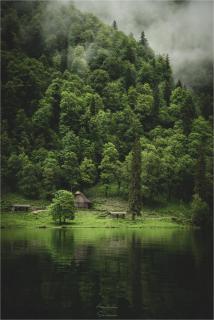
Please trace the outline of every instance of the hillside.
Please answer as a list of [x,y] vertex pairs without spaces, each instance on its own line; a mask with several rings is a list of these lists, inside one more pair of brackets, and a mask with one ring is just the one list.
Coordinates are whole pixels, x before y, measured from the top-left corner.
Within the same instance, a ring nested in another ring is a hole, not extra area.
[[17,192],[32,199],[45,198],[50,199],[55,191],[59,189],[75,190],[88,188],[99,183],[109,186],[116,183],[121,196],[128,195],[131,150],[136,134],[140,135],[142,151],[142,183],[143,199],[145,203],[153,203],[164,199],[168,201],[172,199],[191,201],[193,194],[197,193],[212,208],[212,116],[204,101],[209,99],[205,92],[193,92],[180,82],[174,84],[170,61],[170,57],[157,55],[153,52],[143,31],[140,39],[135,39],[132,35],[127,36],[119,30],[115,21],[109,27],[90,14],[83,14],[70,4],[66,6],[41,1],[27,2],[2,2],[2,181],[4,192]]

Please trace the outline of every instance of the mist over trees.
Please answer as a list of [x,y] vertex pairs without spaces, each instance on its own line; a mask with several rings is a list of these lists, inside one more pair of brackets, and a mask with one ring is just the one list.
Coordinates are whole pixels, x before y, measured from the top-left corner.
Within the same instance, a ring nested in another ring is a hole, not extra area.
[[142,162],[141,175],[142,198],[145,204],[163,199],[169,200],[173,198],[190,202],[195,192],[212,208],[212,111],[209,91],[200,86],[196,94],[182,83],[176,84],[173,78],[169,57],[155,54],[151,48],[146,34],[142,32],[141,39],[137,40],[132,35],[128,36],[122,33],[115,20],[112,26],[105,25],[96,17],[88,13],[83,14],[71,4],[64,6],[43,1],[21,2],[8,1],[2,3],[2,183],[5,191],[15,191],[32,198],[51,198],[56,190],[63,189],[74,190],[91,186],[100,182],[106,186],[106,194],[111,183],[117,184],[121,194],[127,195],[130,182],[131,154],[136,132],[140,138]]

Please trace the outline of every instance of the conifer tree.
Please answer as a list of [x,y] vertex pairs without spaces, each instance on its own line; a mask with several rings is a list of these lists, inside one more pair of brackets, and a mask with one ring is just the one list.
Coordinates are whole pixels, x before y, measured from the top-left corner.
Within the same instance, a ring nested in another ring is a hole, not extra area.
[[164,75],[165,79],[164,96],[166,103],[168,107],[170,103],[170,98],[172,90],[172,72],[170,64],[169,56],[167,54],[165,61]]
[[136,137],[132,150],[131,173],[130,185],[129,196],[129,210],[132,215],[132,219],[135,219],[135,215],[140,216],[141,214],[142,203],[141,186],[141,148],[140,139]]
[[115,30],[118,30],[117,23],[114,19],[112,26]]
[[164,92],[164,99],[166,102],[166,103],[168,107],[170,103],[171,89],[171,84],[169,80],[167,80],[165,81]]
[[182,87],[182,82],[179,80],[181,79],[179,79],[176,84],[175,88],[179,88],[178,87],[182,88],[183,86]]
[[153,118],[156,125],[157,122],[159,113],[160,105],[160,95],[158,86],[156,85],[153,90],[153,98],[154,96],[153,105]]
[[143,46],[147,46],[148,44],[148,42],[145,36],[144,30],[141,34],[141,37],[140,42]]

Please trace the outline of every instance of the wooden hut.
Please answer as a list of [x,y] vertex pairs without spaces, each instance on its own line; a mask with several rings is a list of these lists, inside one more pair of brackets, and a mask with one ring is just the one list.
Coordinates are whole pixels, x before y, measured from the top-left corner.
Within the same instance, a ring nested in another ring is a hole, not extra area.
[[91,202],[84,194],[79,191],[78,190],[75,194],[75,206],[78,208],[90,208],[92,203]]
[[13,204],[12,206],[12,210],[13,212],[18,211],[30,211],[31,207],[30,205],[20,204]]

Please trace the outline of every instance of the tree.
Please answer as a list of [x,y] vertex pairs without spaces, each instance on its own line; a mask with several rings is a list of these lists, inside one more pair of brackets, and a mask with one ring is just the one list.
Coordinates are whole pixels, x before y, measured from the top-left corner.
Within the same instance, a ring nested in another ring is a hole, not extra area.
[[118,23],[114,20],[112,25],[113,29],[117,30],[118,29],[117,24]]
[[145,36],[145,35],[144,31],[142,31],[140,40],[140,44],[144,46],[147,46],[148,44],[148,42]]
[[166,80],[164,84],[164,98],[166,102],[166,103],[168,107],[170,103],[170,99],[172,87],[170,81]]
[[118,169],[118,159],[119,155],[117,150],[115,146],[111,142],[104,144],[103,155],[102,160],[100,165],[99,168],[101,171],[101,180],[103,183],[105,187],[105,195],[108,196],[108,192],[110,184],[115,181],[116,177],[116,175],[115,174]]
[[70,67],[71,71],[79,75],[84,77],[84,76],[88,71],[88,65],[86,60],[85,55],[84,47],[82,46],[76,46],[73,53],[73,57],[72,62]]
[[[18,156],[21,165],[20,169],[16,175],[18,178],[18,189],[20,193],[27,197],[32,198],[36,198],[40,195],[41,183],[40,184],[41,178],[41,169],[38,165],[31,162],[26,154],[23,153]],[[13,161],[15,160],[13,157]]]
[[95,182],[96,178],[96,169],[95,165],[92,160],[85,157],[80,166],[80,172],[81,182],[82,182],[84,186],[90,186]]
[[164,96],[166,103],[168,107],[170,103],[170,98],[171,94],[173,81],[172,78],[172,72],[169,59],[169,56],[167,55],[164,61],[163,68],[164,87],[164,92],[163,90]]
[[155,201],[160,192],[159,186],[160,184],[160,164],[161,160],[156,148],[154,147],[155,146],[150,144],[145,146],[147,147],[142,153],[142,186],[143,200],[149,200],[153,202]]
[[63,150],[60,155],[61,157],[61,173],[63,178],[64,184],[64,186],[74,189],[78,184],[79,180],[79,165],[77,156],[75,152]]
[[154,71],[152,65],[150,63],[143,61],[141,65],[140,70],[138,72],[138,81],[142,83],[147,83],[152,84],[154,79]]
[[144,126],[145,130],[150,130],[151,128],[152,123],[153,119],[151,116],[152,116],[154,100],[152,93],[152,91],[148,83],[143,84],[145,85],[140,85],[136,88],[140,91],[139,92],[136,103],[135,111],[136,113],[139,117],[139,119]]
[[66,221],[66,219],[73,220],[75,216],[74,217],[75,210],[74,197],[72,193],[68,191],[64,190],[60,190],[55,193],[55,194],[51,204],[48,209],[50,214],[52,215],[53,220],[59,223],[59,224],[67,222]]
[[131,172],[130,186],[129,193],[129,210],[132,215],[132,219],[135,219],[135,215],[140,216],[141,214],[142,203],[141,184],[141,165],[142,167],[141,160],[141,148],[140,139],[138,138],[137,137],[133,145],[132,151]]
[[130,182],[131,176],[131,168],[132,154],[130,151],[129,153],[125,158],[125,159],[121,165],[121,178],[123,189],[123,193],[127,195],[128,195],[129,191]]
[[206,202],[202,200],[200,196],[198,194],[194,194],[192,204],[191,202],[192,218],[192,223],[196,225],[204,228],[204,227],[208,226],[209,220],[210,220],[209,213],[209,208]]
[[122,72],[122,61],[120,57],[118,57],[114,51],[113,53],[106,58],[104,62],[102,67],[107,71],[112,81],[113,80],[117,80]]
[[134,65],[128,62],[127,62],[123,64],[123,71],[124,83],[126,90],[128,90],[130,86],[134,86],[136,83],[136,70]]
[[47,198],[50,198],[60,185],[61,175],[62,174],[60,168],[57,154],[51,151],[50,151],[41,166],[42,172],[42,182],[43,192],[44,192],[43,196]]
[[205,152],[204,141],[202,141],[198,148],[198,156],[196,162],[195,181],[195,193],[198,194],[201,199],[204,200],[206,199],[206,184],[207,186],[206,179],[206,165]]
[[121,82],[119,81],[114,81],[108,83],[103,91],[103,101],[106,109],[108,109],[114,112],[114,111],[122,109],[123,105],[123,98],[122,100],[124,89]]
[[110,78],[108,72],[104,70],[100,69],[96,69],[90,74],[89,78],[89,82],[91,86],[97,93],[101,95],[108,82],[110,81]]
[[73,131],[78,132],[80,127],[80,117],[83,112],[83,103],[82,99],[72,92],[70,92],[67,90],[62,92],[62,96],[60,104],[61,111],[60,116],[60,126],[65,128],[75,130]]
[[153,119],[154,124],[157,124],[159,115],[160,103],[160,95],[158,86],[155,86],[153,90],[153,112],[152,110],[154,121]]
[[181,79],[179,79],[176,84],[175,87],[176,88],[180,87],[180,88],[184,87],[182,85],[182,82],[179,80]]
[[192,124],[192,128],[191,132],[188,137],[188,151],[195,163],[194,177],[195,185],[195,192],[199,194],[200,197],[208,203],[210,208],[212,208],[213,204],[213,146],[212,129],[208,121],[207,121],[201,116],[194,120]]
[[183,88],[180,86],[173,90],[170,100],[171,104],[169,110],[174,111],[172,110],[176,110],[176,114],[174,113],[178,119],[182,120],[183,128],[185,134],[187,135],[190,133],[193,120],[195,116],[195,107],[191,91],[187,89]]

